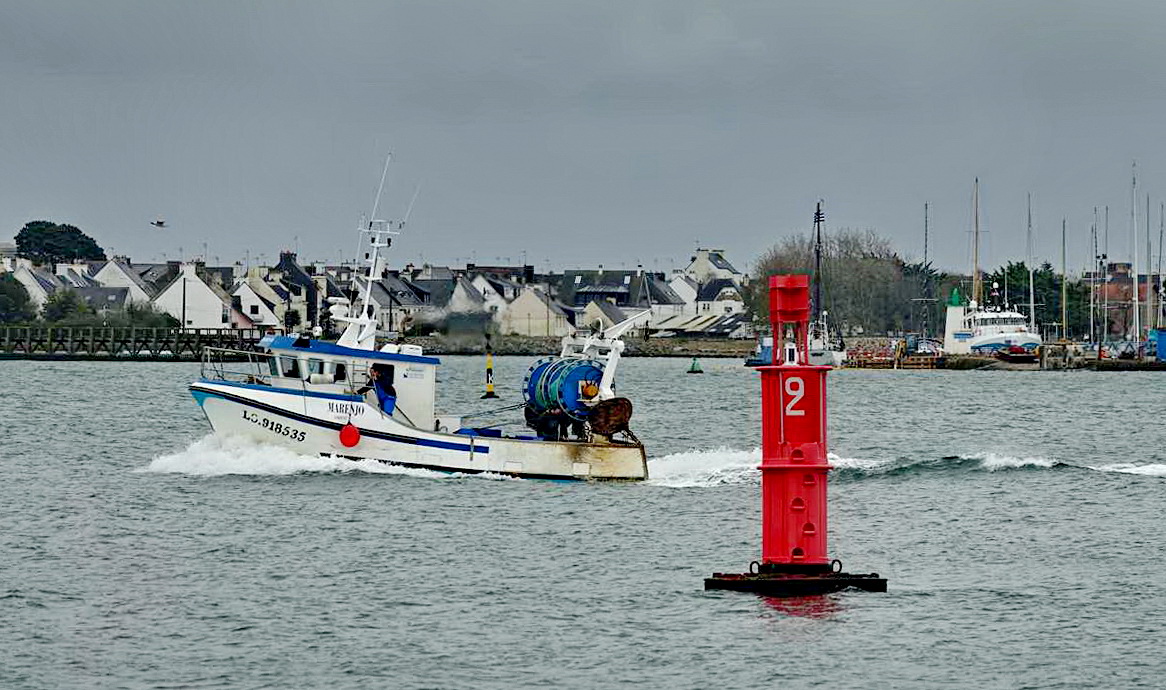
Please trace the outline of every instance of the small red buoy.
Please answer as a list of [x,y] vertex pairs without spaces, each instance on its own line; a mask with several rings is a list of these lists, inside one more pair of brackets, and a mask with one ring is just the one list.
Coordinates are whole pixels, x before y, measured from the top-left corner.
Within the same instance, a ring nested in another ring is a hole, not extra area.
[[342,445],[348,448],[356,446],[360,441],[361,436],[360,431],[357,427],[349,422],[340,429],[339,434],[339,439]]

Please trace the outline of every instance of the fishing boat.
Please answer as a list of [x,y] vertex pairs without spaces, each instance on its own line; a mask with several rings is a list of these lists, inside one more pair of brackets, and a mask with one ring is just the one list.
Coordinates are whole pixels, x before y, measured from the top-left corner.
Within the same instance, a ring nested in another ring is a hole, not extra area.
[[774,363],[773,356],[773,340],[772,336],[760,336],[753,352],[745,359],[745,366],[750,367],[754,367],[766,365]]
[[603,331],[576,333],[563,338],[559,355],[541,358],[530,367],[524,380],[522,409],[528,433],[505,433],[496,426],[475,426],[470,415],[439,414],[436,409],[438,358],[425,354],[419,345],[388,342],[378,347],[378,308],[370,293],[381,252],[403,226],[374,220],[361,230],[369,235],[369,271],[362,299],[330,298],[330,316],[344,331],[335,343],[300,335],[271,335],[260,341],[258,352],[205,348],[201,378],[188,388],[216,433],[238,435],[285,446],[300,452],[457,473],[490,473],[517,477],[565,480],[640,480],[648,478],[645,448],[628,427],[633,404],[614,392],[615,375],[624,345],[620,337],[649,313],[638,314]]
[[843,366],[847,358],[847,349],[839,331],[831,328],[827,320],[828,313],[825,309],[822,297],[822,227],[825,222],[820,200],[816,207],[814,218],[814,262],[812,311],[808,339],[808,360],[811,365],[839,367]]

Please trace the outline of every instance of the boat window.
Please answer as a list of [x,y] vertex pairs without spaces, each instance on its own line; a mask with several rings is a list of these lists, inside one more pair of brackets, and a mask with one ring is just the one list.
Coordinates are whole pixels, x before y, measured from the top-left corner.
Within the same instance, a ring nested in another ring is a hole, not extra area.
[[307,375],[324,374],[324,364],[323,360],[317,359],[309,359],[307,362]]
[[282,375],[289,378],[300,378],[300,373],[299,360],[293,357],[281,356],[280,359],[281,363]]
[[333,366],[333,381],[336,382],[347,381],[346,367],[344,363],[336,362]]
[[268,363],[271,376],[279,376],[280,372],[278,363],[277,358],[273,356],[268,358]]

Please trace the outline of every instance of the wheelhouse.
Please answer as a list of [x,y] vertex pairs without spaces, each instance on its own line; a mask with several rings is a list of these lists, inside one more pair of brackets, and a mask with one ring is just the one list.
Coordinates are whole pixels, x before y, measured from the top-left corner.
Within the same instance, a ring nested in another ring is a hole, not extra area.
[[[296,336],[267,336],[258,344],[266,351],[252,352],[207,348],[204,356],[202,376],[205,380],[252,386],[268,386],[307,394],[314,393],[341,396],[357,395],[371,380],[371,370],[375,367],[382,382],[390,385],[396,394],[396,405],[392,415],[402,421],[419,429],[433,429],[435,420],[435,395],[436,369],[440,362],[438,358],[423,356],[421,346],[388,344],[379,350],[361,350]],[[374,393],[369,391],[364,394],[372,406],[377,407]]]

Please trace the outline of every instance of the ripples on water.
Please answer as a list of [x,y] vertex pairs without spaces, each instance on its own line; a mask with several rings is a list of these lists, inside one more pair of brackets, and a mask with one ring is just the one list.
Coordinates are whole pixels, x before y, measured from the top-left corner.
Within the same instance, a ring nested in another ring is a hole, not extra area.
[[[0,649],[0,687],[476,687],[556,686],[735,687],[750,685],[861,687],[1161,687],[1165,601],[1159,583],[1166,561],[1161,534],[1166,456],[1158,418],[1164,402],[1159,374],[844,371],[831,374],[831,552],[855,572],[877,571],[890,578],[890,592],[780,601],[700,589],[711,571],[742,570],[758,555],[757,380],[734,360],[706,360],[704,376],[685,376],[688,361],[628,359],[621,370],[621,391],[636,400],[634,427],[650,448],[652,480],[640,485],[580,484],[463,476],[306,456],[249,441],[211,436],[185,387],[196,365],[5,362],[0,404],[7,431],[0,453],[7,479],[0,491]],[[450,411],[480,410],[480,359],[450,357],[443,366],[441,405]],[[499,357],[495,369],[503,404],[514,397],[528,359]]]

